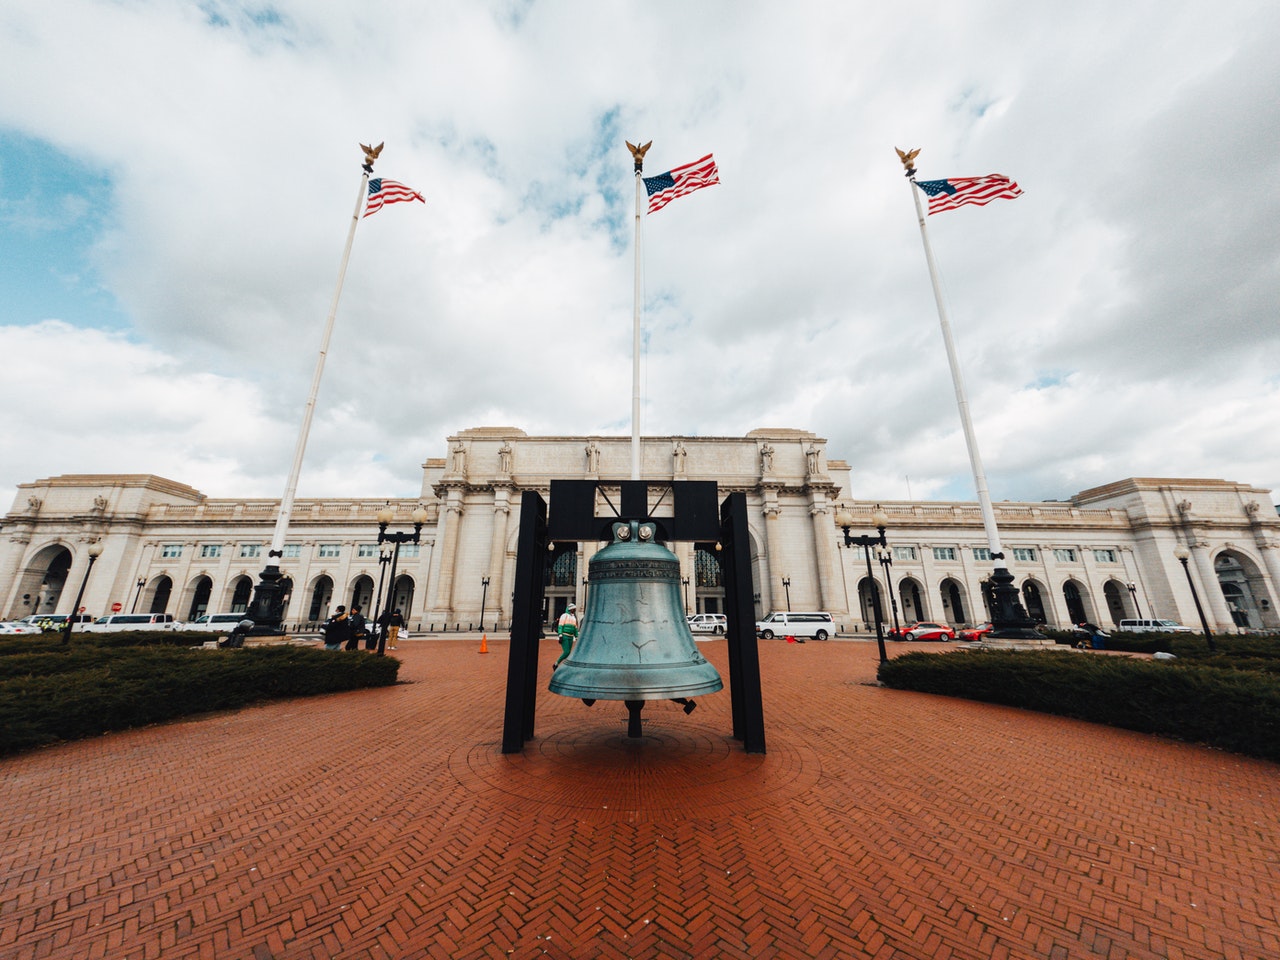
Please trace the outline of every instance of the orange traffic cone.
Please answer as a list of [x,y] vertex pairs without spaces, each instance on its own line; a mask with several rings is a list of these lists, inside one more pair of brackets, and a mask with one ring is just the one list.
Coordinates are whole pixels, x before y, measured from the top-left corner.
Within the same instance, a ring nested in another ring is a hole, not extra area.
[[487,654],[489,651],[487,645],[487,633],[482,635],[482,640],[481,645],[479,651],[480,654]]
[[797,641],[795,637],[790,635],[785,638],[787,643],[796,643]]

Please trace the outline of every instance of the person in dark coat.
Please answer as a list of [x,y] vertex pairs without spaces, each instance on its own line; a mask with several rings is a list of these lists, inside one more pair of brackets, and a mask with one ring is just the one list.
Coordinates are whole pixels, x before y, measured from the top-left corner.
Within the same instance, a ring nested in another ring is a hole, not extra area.
[[353,604],[348,619],[350,623],[350,635],[346,643],[345,649],[349,651],[358,650],[362,642],[367,641],[369,636],[367,626],[367,622],[358,605]]
[[351,635],[350,630],[351,626],[345,606],[340,604],[333,616],[322,625],[325,649],[330,650],[340,650],[349,639]]

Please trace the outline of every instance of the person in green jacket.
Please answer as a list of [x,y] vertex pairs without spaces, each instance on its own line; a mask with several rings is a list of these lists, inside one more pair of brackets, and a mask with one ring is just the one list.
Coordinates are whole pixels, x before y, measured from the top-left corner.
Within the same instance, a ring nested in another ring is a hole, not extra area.
[[578,634],[578,623],[576,615],[576,608],[573,603],[569,603],[565,611],[559,619],[557,626],[557,634],[562,649],[562,653],[553,666],[553,671],[562,662],[569,657]]

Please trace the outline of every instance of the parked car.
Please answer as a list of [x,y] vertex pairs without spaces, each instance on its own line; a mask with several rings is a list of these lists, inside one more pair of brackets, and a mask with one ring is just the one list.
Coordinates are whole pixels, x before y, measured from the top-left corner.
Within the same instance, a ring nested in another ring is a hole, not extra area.
[[43,615],[33,615],[22,618],[19,622],[34,626],[41,630],[54,631],[64,629],[69,618],[78,624],[85,624],[92,623],[94,619],[90,614],[78,614],[71,619],[70,615],[60,614],[45,614]]
[[197,631],[224,632],[228,633],[234,630],[239,623],[246,618],[246,613],[228,613],[220,614],[204,615],[193,621],[175,625],[177,629]]
[[716,614],[704,613],[691,615],[686,618],[691,632],[696,633],[711,633],[717,635],[725,634],[727,627],[727,616],[723,614]]
[[778,636],[827,640],[836,630],[831,614],[827,612],[774,612],[763,620],[756,623],[757,636],[767,640]]
[[1156,632],[1195,633],[1194,629],[1168,619],[1122,619],[1119,624],[1118,630],[1128,632]]
[[956,635],[959,640],[964,641],[971,642],[980,640],[992,631],[993,626],[990,622],[986,622],[975,627],[960,630]]
[[42,632],[41,628],[32,624],[17,622],[0,622],[0,634],[7,635],[38,634]]
[[953,628],[945,624],[933,622],[918,622],[906,631],[906,639],[916,641],[936,641],[947,642],[955,639],[955,632]]
[[183,628],[184,624],[175,620],[172,614],[115,614],[102,617],[83,627],[84,632],[111,632],[131,630],[171,630]]

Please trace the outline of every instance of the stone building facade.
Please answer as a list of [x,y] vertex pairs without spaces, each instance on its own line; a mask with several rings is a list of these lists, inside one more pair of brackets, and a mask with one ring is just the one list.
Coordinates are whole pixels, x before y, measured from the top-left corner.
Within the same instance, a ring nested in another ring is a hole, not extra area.
[[[301,499],[296,502],[280,567],[291,582],[286,621],[298,627],[322,620],[338,603],[400,606],[413,628],[432,630],[479,627],[502,629],[509,619],[521,494],[532,489],[548,498],[551,479],[601,480],[598,514],[607,513],[613,483],[631,476],[630,438],[606,436],[532,437],[515,427],[482,427],[448,437],[445,457],[425,460],[420,495],[414,499]],[[1060,501],[994,504],[1008,563],[1030,614],[1054,627],[1085,620],[1107,625],[1129,616],[1162,617],[1198,625],[1192,582],[1213,630],[1280,629],[1280,519],[1267,491],[1241,483],[1198,479],[1125,479]],[[148,475],[65,475],[23,484],[0,528],[0,601],[4,617],[70,612],[87,569],[89,543],[102,545],[81,602],[87,613],[170,612],[180,619],[245,609],[265,560],[279,505],[277,500],[215,499],[179,482]],[[834,515],[846,509],[868,534],[876,503],[855,498],[848,463],[828,457],[826,440],[803,430],[764,428],[740,437],[645,437],[642,444],[642,476],[651,481],[716,480],[722,496],[741,491],[749,503],[753,586],[758,616],[773,610],[828,610],[846,631],[867,630],[873,603],[864,551],[846,549]],[[986,620],[982,583],[992,569],[977,503],[891,501],[878,504],[887,514],[891,563],[872,562],[888,621],[938,620],[961,626]],[[674,543],[688,612],[720,612],[724,600],[716,543]],[[570,599],[583,606],[588,563],[599,544],[556,544],[549,568],[547,616],[555,616]],[[388,594],[390,564],[379,556],[377,512],[389,504],[396,513],[390,530],[411,530],[413,510],[427,508],[419,543],[401,546]],[[654,515],[669,514],[670,500],[654,485]],[[1191,552],[1185,569],[1175,553],[1180,547]]]

